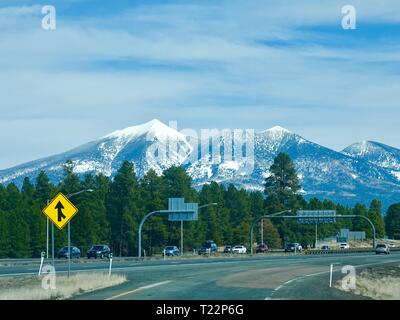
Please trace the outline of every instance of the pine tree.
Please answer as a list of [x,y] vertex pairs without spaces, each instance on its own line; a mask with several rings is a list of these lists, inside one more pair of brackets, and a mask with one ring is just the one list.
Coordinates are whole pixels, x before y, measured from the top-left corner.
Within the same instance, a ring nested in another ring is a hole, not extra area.
[[270,219],[264,219],[263,226],[263,233],[264,243],[267,243],[268,247],[271,248],[282,248],[282,240],[279,233],[277,229],[273,224]]
[[375,199],[371,202],[368,214],[368,218],[371,220],[375,227],[376,231],[376,236],[379,238],[383,238],[385,234],[385,227],[383,218],[381,213],[382,205],[380,201],[376,199]]
[[[356,218],[353,223],[353,228],[355,228],[354,232],[355,231],[364,231],[366,232],[366,236],[367,238],[371,238],[372,236],[372,232],[371,227],[368,222],[361,218]],[[367,207],[363,204],[357,203],[354,208],[353,210],[353,214],[361,216],[368,217],[368,211]]]
[[8,220],[5,212],[0,209],[0,258],[7,258],[9,254],[10,251],[9,234]]
[[[198,195],[196,191],[192,186],[192,180],[184,168],[176,166],[172,166],[163,172],[162,178],[163,180],[164,189],[165,207],[167,207],[168,203],[168,198],[184,198],[186,202],[197,202]],[[170,244],[176,244],[180,243],[180,223],[174,222],[168,222],[168,233],[169,237],[168,242]],[[184,223],[184,234],[186,235],[190,227],[189,222]]]
[[132,255],[134,254],[137,247],[137,235],[138,221],[141,214],[137,207],[137,200],[139,196],[138,182],[132,162],[124,161],[110,186],[110,191],[107,200],[107,212],[111,228],[112,244],[113,251],[121,256]]
[[[142,215],[155,211],[165,209],[165,204],[163,180],[152,168],[146,174],[140,182],[140,189],[139,206],[142,212]],[[146,248],[147,252],[151,255],[156,252],[162,252],[163,247],[167,244],[168,233],[167,230],[167,220],[166,216],[154,215],[149,218],[143,228],[143,248]]]
[[98,182],[100,181],[88,173],[84,179],[81,186],[82,190],[92,189],[94,192],[85,192],[74,198],[78,207],[79,211],[73,219],[71,223],[71,232],[72,244],[79,247],[83,251],[87,251],[93,244],[108,244],[110,232],[106,215],[105,196],[100,189]]
[[388,208],[387,213],[385,217],[385,223],[387,236],[392,239],[400,240],[400,203],[397,203],[392,205]]
[[30,232],[30,249],[33,257],[40,257],[42,251],[44,251],[46,247],[46,219],[42,213],[39,204],[35,200],[35,195],[36,191],[34,186],[27,177],[23,180],[22,193],[22,197],[23,203],[21,209],[25,218],[25,220],[29,226]]
[[280,153],[275,157],[274,161],[269,170],[270,174],[265,180],[265,187],[264,191],[267,197],[266,200],[266,208],[268,212],[272,213],[289,209],[296,210],[300,208],[306,204],[302,196],[297,194],[301,187],[300,186],[295,167],[293,162],[289,155],[284,153]]
[[24,214],[22,213],[25,208],[23,208],[23,200],[20,192],[16,186],[12,183],[7,186],[6,191],[6,206],[5,210],[8,212],[7,216],[8,220],[7,225],[8,225],[9,241],[10,245],[9,248],[9,252],[8,256],[12,258],[20,258],[30,256],[30,237],[29,226],[27,222]]

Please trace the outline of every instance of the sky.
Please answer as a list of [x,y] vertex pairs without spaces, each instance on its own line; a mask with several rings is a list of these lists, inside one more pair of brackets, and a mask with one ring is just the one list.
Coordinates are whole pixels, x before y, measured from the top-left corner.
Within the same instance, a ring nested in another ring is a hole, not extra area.
[[[65,151],[119,129],[143,123],[155,118],[165,122],[178,121],[178,129],[236,128],[262,130],[279,125],[312,141],[338,151],[361,140],[375,140],[400,149],[400,2],[396,0],[350,0],[345,2],[333,0],[283,0],[277,1],[243,0],[172,0],[144,1],[55,0],[44,3],[27,0],[1,0],[0,9],[0,169]],[[42,7],[49,4],[56,8],[56,30],[43,30],[42,25]],[[342,29],[343,5],[353,5],[356,10],[356,30]]]

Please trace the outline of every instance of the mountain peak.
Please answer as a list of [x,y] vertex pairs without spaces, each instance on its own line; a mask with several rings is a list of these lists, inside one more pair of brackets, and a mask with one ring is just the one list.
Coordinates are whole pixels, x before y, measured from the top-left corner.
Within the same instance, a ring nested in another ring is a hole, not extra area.
[[160,139],[169,138],[167,137],[176,138],[180,138],[185,137],[174,129],[168,126],[159,120],[157,119],[153,119],[143,124],[134,126],[128,127],[124,129],[115,131],[105,136],[104,138],[122,138],[129,139],[140,136],[145,135],[150,138],[156,137]]
[[285,128],[282,127],[278,125],[276,126],[275,126],[271,128],[266,130],[267,131],[273,133],[291,133],[290,131]]
[[368,161],[380,167],[396,170],[396,171],[400,170],[400,150],[395,148],[378,142],[365,140],[365,141],[358,142],[351,145],[342,150],[342,153],[356,158]]
[[364,155],[369,154],[376,151],[382,147],[382,145],[373,141],[363,140],[364,141],[357,142],[349,146],[342,150],[342,153],[349,154],[353,156],[360,156]]
[[260,132],[261,135],[263,136],[267,136],[273,139],[274,140],[280,140],[284,138],[285,136],[293,134],[292,133],[292,132],[280,126],[275,126],[273,127],[268,129]]

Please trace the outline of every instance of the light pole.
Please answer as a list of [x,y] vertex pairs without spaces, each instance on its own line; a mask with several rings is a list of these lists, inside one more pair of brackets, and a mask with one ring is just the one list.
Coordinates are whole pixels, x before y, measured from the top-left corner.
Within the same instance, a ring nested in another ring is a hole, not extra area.
[[[144,223],[149,217],[155,214],[168,214],[172,212],[169,210],[156,210],[158,211],[153,211],[145,215],[142,219],[139,225],[138,232],[138,258],[141,258],[142,240],[141,234]],[[197,208],[197,209],[201,209],[208,206],[213,205],[217,205],[217,203],[211,203],[209,204],[203,205]],[[181,223],[181,245],[183,245],[183,240],[182,220]],[[185,213],[188,211],[186,210],[181,211]],[[180,211],[176,211],[174,212],[178,212]]]
[[278,212],[277,212],[270,215],[263,216],[256,219],[253,223],[251,227],[250,234],[250,245],[251,255],[253,255],[253,233],[255,225],[261,220],[271,217],[275,217],[279,215],[284,213],[291,212],[291,210],[286,210]]
[[[181,256],[183,256],[183,225],[184,221],[182,219],[181,222],[181,239],[180,243],[181,251]],[[201,209],[211,206],[215,206],[219,204],[217,203],[210,203],[208,204],[202,205],[198,207],[198,210]]]
[[[68,279],[70,275],[70,265],[71,255],[70,238],[70,220],[68,223]],[[78,195],[85,192],[92,192],[95,190],[90,189],[86,189],[78,192],[72,193],[65,196],[69,199],[74,196]],[[53,245],[53,251],[54,249],[54,243]],[[54,252],[53,254],[53,260],[54,258]],[[54,237],[53,240],[54,242]]]

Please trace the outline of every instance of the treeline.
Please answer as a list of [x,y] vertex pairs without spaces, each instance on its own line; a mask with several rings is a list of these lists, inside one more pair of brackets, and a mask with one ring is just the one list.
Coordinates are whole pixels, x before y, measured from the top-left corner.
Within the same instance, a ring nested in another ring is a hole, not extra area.
[[[0,185],[0,258],[39,257],[41,252],[46,250],[46,218],[42,213],[43,206],[59,192],[70,194],[91,188],[93,192],[82,193],[71,199],[79,209],[79,213],[71,221],[71,244],[80,248],[83,254],[92,244],[109,244],[116,256],[132,256],[137,254],[137,232],[139,223],[146,213],[167,208],[169,197],[184,197],[186,202],[197,202],[201,205],[211,203],[219,204],[199,210],[199,221],[184,222],[184,247],[186,252],[199,247],[205,240],[212,239],[219,245],[249,244],[249,233],[252,222],[255,218],[287,209],[335,209],[340,214],[354,214],[367,216],[375,223],[379,238],[386,234],[381,212],[381,203],[377,200],[373,200],[369,208],[362,204],[358,204],[353,208],[342,206],[327,200],[312,199],[307,201],[297,193],[300,188],[292,161],[286,154],[279,154],[275,160],[265,184],[265,192],[256,191],[252,192],[236,188],[232,185],[226,187],[213,182],[203,186],[198,192],[193,188],[191,179],[182,167],[170,167],[160,176],[151,169],[141,180],[136,176],[133,165],[127,161],[123,163],[113,179],[100,175],[87,175],[81,179],[73,171],[72,162],[67,162],[64,169],[64,177],[58,185],[52,184],[45,172],[41,172],[33,182],[26,177],[20,190],[12,183],[6,186]],[[286,242],[299,242],[305,244],[314,244],[314,225],[302,225],[293,220],[264,220],[264,241],[271,247],[279,248]],[[180,245],[180,223],[168,222],[167,216],[155,215],[146,222],[143,229],[143,247],[148,255],[159,253],[165,245]],[[361,220],[339,219],[335,225],[319,225],[319,237],[329,236],[340,228],[347,228],[366,231],[368,237],[371,237],[370,226]],[[387,226],[387,235],[400,238],[399,230],[400,218],[400,203],[389,207]],[[60,231],[55,227],[55,249],[59,249],[67,244],[66,230]],[[260,226],[256,227],[255,240],[260,242]]]

